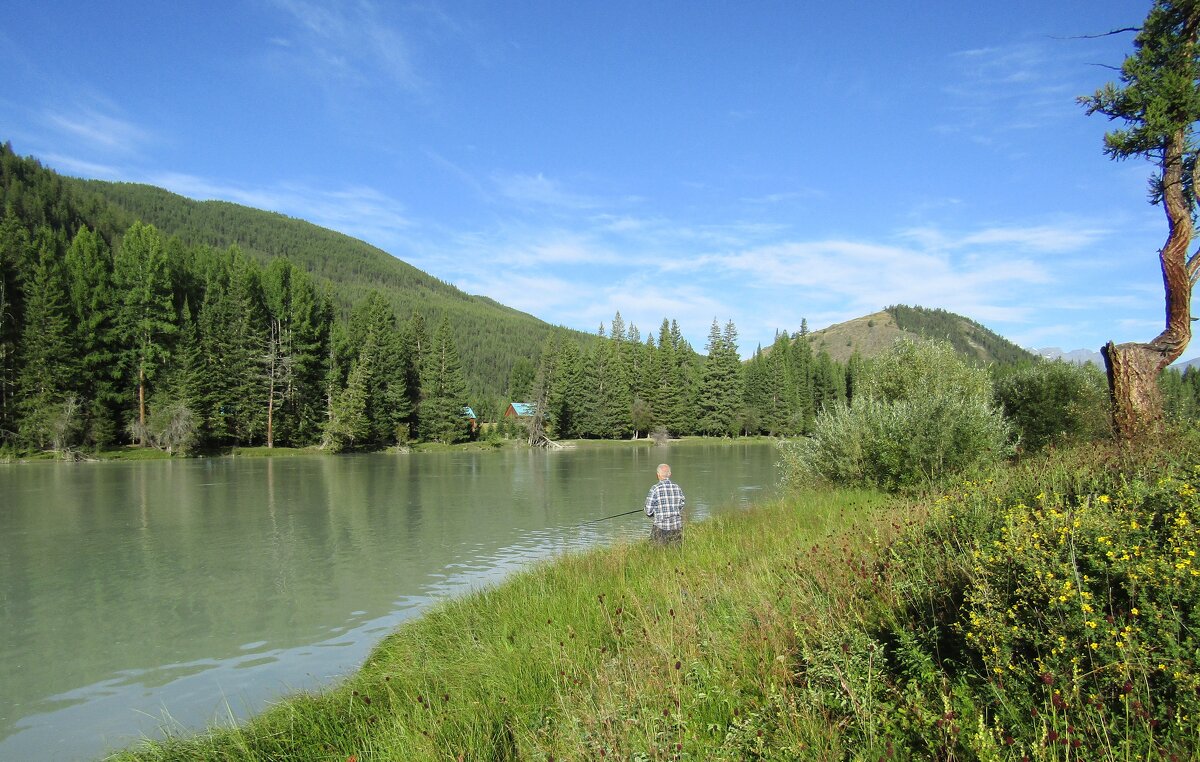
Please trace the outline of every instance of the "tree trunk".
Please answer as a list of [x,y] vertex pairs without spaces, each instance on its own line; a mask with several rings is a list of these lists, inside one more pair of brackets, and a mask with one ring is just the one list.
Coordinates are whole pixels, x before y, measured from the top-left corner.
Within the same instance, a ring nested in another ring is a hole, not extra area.
[[268,449],[273,449],[273,423],[274,401],[274,371],[272,371],[272,375],[269,387],[269,394],[267,416],[266,445]]
[[1157,381],[1162,368],[1169,364],[1162,353],[1148,344],[1136,343],[1124,343],[1119,345],[1110,342],[1102,348],[1107,371],[1111,398],[1111,409],[1115,432],[1120,439],[1128,441],[1155,434],[1161,431],[1163,422],[1161,393]]
[[138,386],[139,428],[140,426],[139,443],[140,446],[145,446],[146,417],[145,400],[145,372],[144,367],[139,367]]
[[1163,421],[1162,399],[1158,384],[1159,373],[1181,355],[1191,339],[1191,301],[1192,281],[1188,253],[1193,234],[1191,207],[1184,190],[1184,167],[1185,135],[1180,129],[1168,141],[1162,161],[1162,181],[1163,203],[1169,227],[1167,240],[1159,254],[1165,292],[1166,326],[1162,333],[1149,343],[1126,343],[1119,345],[1109,342],[1103,349],[1110,390],[1114,429],[1119,440],[1130,441],[1161,431]]

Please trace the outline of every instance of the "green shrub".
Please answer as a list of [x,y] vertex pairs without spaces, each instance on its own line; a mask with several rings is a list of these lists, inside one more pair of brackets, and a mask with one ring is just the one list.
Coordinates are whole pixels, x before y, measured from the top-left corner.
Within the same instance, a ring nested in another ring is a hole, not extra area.
[[1108,434],[1109,426],[1107,383],[1103,373],[1093,365],[1078,365],[1057,361],[1022,367],[998,379],[995,384],[995,398],[1014,427],[1021,447],[1029,451],[1039,450],[1049,445],[1061,445],[1095,439]]
[[911,728],[893,741],[904,748],[924,750],[940,758],[991,758],[985,749],[1000,747],[1009,759],[1193,759],[1200,733],[1200,555],[1200,494],[1195,485],[1200,469],[1166,462],[1139,473],[1122,470],[1115,480],[1088,468],[1078,456],[1071,466],[1080,491],[1058,492],[1048,487],[1025,499],[998,485],[969,483],[940,499],[924,528],[893,546],[890,552],[905,579],[895,579],[891,589],[909,591],[895,608],[902,616],[876,637],[889,643],[889,660],[901,666],[888,680],[898,686],[920,684],[922,696],[908,698],[927,707],[946,702],[946,714],[958,729],[977,728],[980,732],[942,735],[940,722]]
[[824,481],[840,484],[874,486],[890,490],[933,485],[950,475],[984,467],[1007,454],[1010,431],[998,408],[992,406],[990,382],[985,371],[968,366],[946,345],[900,341],[889,354],[866,367],[860,391],[850,404],[827,408],[818,416],[810,438],[781,444],[781,464],[785,483],[799,484]]

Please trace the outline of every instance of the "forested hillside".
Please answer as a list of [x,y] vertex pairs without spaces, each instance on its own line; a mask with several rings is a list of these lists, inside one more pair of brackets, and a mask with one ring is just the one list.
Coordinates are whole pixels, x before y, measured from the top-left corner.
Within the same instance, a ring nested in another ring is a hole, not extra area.
[[508,400],[539,400],[543,430],[557,437],[624,437],[659,430],[673,434],[803,433],[821,407],[847,397],[852,385],[847,369],[803,345],[741,364],[732,322],[722,329],[714,322],[705,357],[695,352],[666,318],[656,340],[615,316],[608,334],[597,337],[548,325],[483,298],[471,297],[365,244],[301,221],[219,202],[194,202],[154,188],[65,179],[4,145],[0,158],[0,446],[18,451],[51,450],[62,452],[134,444],[173,450],[202,450],[237,445],[322,445],[334,450],[373,449],[414,440],[452,442],[468,436],[464,407],[470,405],[483,420],[497,420]]
[[865,359],[884,353],[899,339],[946,341],[960,354],[972,362],[984,365],[991,363],[1009,364],[1033,360],[1034,355],[970,319],[945,310],[893,304],[880,312],[843,322],[806,334],[814,350],[826,350],[832,358],[844,363],[856,354]]
[[433,325],[447,317],[462,359],[469,392],[476,399],[500,400],[506,393],[505,386],[516,358],[533,358],[553,327],[532,316],[501,305],[487,298],[468,295],[367,243],[298,219],[222,201],[195,201],[150,185],[69,179],[64,182],[78,188],[82,197],[99,197],[110,204],[116,215],[127,224],[137,220],[152,224],[168,237],[177,236],[185,246],[204,246],[222,250],[235,245],[261,267],[280,256],[309,273],[332,298],[336,309],[343,317],[372,290],[378,290],[402,319],[418,311]]

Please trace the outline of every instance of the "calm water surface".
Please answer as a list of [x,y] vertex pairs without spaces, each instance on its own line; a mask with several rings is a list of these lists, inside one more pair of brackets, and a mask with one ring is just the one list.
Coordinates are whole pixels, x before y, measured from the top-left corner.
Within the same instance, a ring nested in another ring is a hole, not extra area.
[[647,521],[637,515],[581,526],[582,522],[639,507],[652,481],[655,464],[666,459],[687,493],[690,519],[747,506],[773,490],[776,450],[768,443],[500,452],[62,464],[40,463],[0,466],[0,759],[88,759],[159,733],[163,724],[190,729],[257,711],[285,692],[328,684],[356,669],[385,634],[435,601],[493,581],[538,559],[600,543],[646,535]]

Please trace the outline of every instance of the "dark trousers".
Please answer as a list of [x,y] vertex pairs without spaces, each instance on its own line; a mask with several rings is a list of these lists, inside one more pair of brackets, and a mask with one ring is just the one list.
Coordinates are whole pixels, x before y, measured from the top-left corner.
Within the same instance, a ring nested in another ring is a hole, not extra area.
[[673,546],[680,545],[682,541],[682,529],[662,529],[656,526],[652,526],[651,535],[651,540],[657,544],[667,546]]

